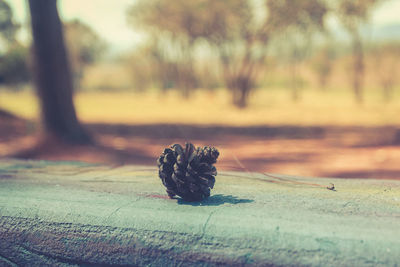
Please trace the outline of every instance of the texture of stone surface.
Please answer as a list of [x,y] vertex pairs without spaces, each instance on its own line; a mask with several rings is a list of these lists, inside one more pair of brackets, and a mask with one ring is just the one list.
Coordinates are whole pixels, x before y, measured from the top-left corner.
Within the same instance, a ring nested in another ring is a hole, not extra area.
[[[219,172],[212,196],[201,202],[185,202],[178,199],[168,199],[154,167],[132,166],[113,167],[72,162],[24,161],[2,159],[0,163],[0,266],[94,266],[103,265],[126,266],[244,266],[398,266],[400,262],[400,182],[392,180],[349,180],[343,179],[290,177],[282,175],[269,176],[253,173]],[[334,182],[337,192],[323,188]]]

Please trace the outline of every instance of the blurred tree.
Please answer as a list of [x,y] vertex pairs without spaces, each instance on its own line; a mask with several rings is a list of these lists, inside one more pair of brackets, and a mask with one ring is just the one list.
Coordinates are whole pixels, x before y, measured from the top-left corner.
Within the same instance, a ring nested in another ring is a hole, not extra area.
[[[249,94],[254,87],[258,72],[263,68],[267,54],[267,50],[272,39],[285,33],[300,31],[307,32],[312,28],[322,28],[327,10],[324,2],[319,0],[300,1],[294,0],[267,0],[256,5],[249,3],[247,11],[239,16],[240,20],[234,25],[237,29],[229,30],[229,34],[233,34],[237,36],[222,35],[218,38],[212,38],[220,49],[221,59],[225,68],[225,78],[227,86],[233,93],[233,102],[237,107],[242,108],[246,106]],[[235,49],[230,49],[236,46],[240,46],[241,54]],[[298,53],[292,53],[297,61]],[[228,24],[232,27],[232,23]]]
[[13,46],[10,46],[6,52],[0,56],[0,83],[8,85],[14,90],[18,90],[22,84],[28,82],[30,77],[29,73],[28,64],[29,52],[27,48],[15,42]]
[[336,11],[339,19],[344,27],[351,36],[353,60],[352,67],[352,85],[355,99],[359,104],[363,103],[363,92],[364,82],[365,66],[363,42],[361,32],[361,26],[369,21],[372,10],[379,3],[386,0],[338,0],[334,8]]
[[311,67],[318,79],[318,83],[321,90],[326,90],[327,85],[329,78],[331,75],[333,67],[333,62],[336,56],[336,53],[332,46],[328,44],[327,44],[323,46],[313,55],[313,57],[311,61]]
[[[163,65],[162,60],[158,61],[158,54],[159,50],[155,48],[153,44],[146,44],[138,47],[130,54],[120,58],[120,61],[127,67],[132,78],[133,85],[136,91],[143,91],[153,86],[160,88],[164,88],[163,77],[159,73]],[[165,71],[171,70],[172,68],[165,67]],[[167,85],[164,86],[167,88]]]
[[129,70],[130,75],[131,73],[133,85],[136,91],[144,91],[152,85],[152,80],[158,81],[160,80],[157,76],[152,79],[156,72],[153,67],[158,66],[157,64],[152,64],[150,57],[150,54],[147,47],[142,47],[135,49],[133,53],[120,59],[120,60]]
[[7,2],[4,0],[0,0],[0,35],[4,42],[8,43],[7,44],[15,42],[15,35],[20,26],[16,23],[14,22],[13,18],[13,14],[11,9]]
[[[152,70],[151,75],[153,79],[161,83],[157,85],[162,89],[162,92],[166,92],[167,89],[176,87],[180,87],[183,97],[189,97],[190,91],[194,88],[194,84],[189,84],[191,83],[181,81],[181,79],[186,79],[189,81],[193,81],[194,73],[189,73],[190,77],[183,77],[179,72],[188,64],[193,64],[192,62],[182,63],[180,55],[174,55],[174,45],[172,39],[153,36],[147,46],[142,48],[143,53],[146,57],[146,61],[149,62]],[[141,66],[137,66],[138,68],[142,68]],[[192,69],[191,65],[188,69]]]
[[265,59],[269,40],[291,26],[296,25],[300,28],[308,28],[310,23],[322,25],[326,9],[322,0],[311,0],[307,1],[287,0],[248,1],[236,0],[221,1],[205,0],[177,0],[172,3],[166,0],[139,0],[130,9],[128,15],[131,22],[142,25],[147,32],[154,36],[164,35],[174,41],[169,43],[177,46],[182,59],[186,62],[180,70],[181,77],[188,77],[190,82],[186,84],[194,84],[192,76],[193,72],[193,53],[196,43],[201,40],[207,40],[218,52],[222,66],[225,83],[228,89],[232,92],[233,102],[236,106],[241,108],[246,106],[250,91],[254,88],[257,75]]
[[309,54],[311,49],[311,37],[307,36],[300,32],[295,32],[289,34],[288,42],[290,51],[289,52],[289,65],[291,80],[290,85],[291,97],[293,102],[298,102],[301,98],[301,91],[304,87],[304,80],[301,74],[301,67],[299,66],[306,58]]
[[91,142],[91,138],[83,128],[77,118],[73,102],[73,85],[70,68],[67,58],[62,28],[57,9],[57,4],[56,0],[29,0],[33,40],[34,68],[34,78],[41,102],[41,108],[43,121],[48,135],[58,138],[65,142],[73,144],[82,144]]
[[[291,93],[291,97],[294,102],[300,101],[301,91],[304,87],[305,81],[302,75],[301,63],[312,54],[314,38],[318,33],[324,31],[324,18],[328,11],[328,7],[324,1],[294,1],[283,1],[280,6],[279,3],[271,3],[270,8],[271,12],[274,12],[274,16],[271,27],[280,29],[280,33],[284,38],[279,38],[278,45],[287,50],[283,57],[288,61],[291,80],[289,83]],[[285,12],[285,8],[289,18],[285,18],[283,14]]]
[[102,53],[106,50],[106,46],[105,42],[99,37],[97,33],[92,30],[89,26],[77,19],[64,23],[65,36],[69,58],[71,66],[73,72],[75,89],[79,90],[81,86],[81,81],[83,77],[85,68],[89,65],[93,64],[101,57]]
[[381,87],[382,87],[383,97],[386,103],[392,99],[394,91],[394,86],[398,80],[399,71],[400,63],[400,44],[397,42],[387,42],[389,43],[378,44],[372,49],[371,53],[373,57],[373,64],[374,72],[377,77]]
[[3,0],[0,0],[0,71],[0,82],[11,86],[8,88],[18,89],[21,84],[29,80],[29,76],[27,63],[28,55],[28,49],[16,41],[16,33],[20,26],[14,22],[12,11],[8,3]]
[[290,91],[291,97],[293,102],[298,102],[301,98],[301,92],[304,88],[306,83],[302,75],[302,63],[312,54],[313,46],[313,38],[314,32],[311,28],[307,29],[299,29],[294,25],[286,30],[282,36],[274,41],[271,45],[274,45],[275,50],[274,53],[276,57],[287,66],[289,73],[288,77],[291,80],[286,83]]
[[128,20],[134,25],[138,25],[142,26],[144,30],[152,36],[151,39],[152,50],[154,58],[159,60],[160,64],[168,63],[174,65],[177,70],[176,85],[181,89],[183,97],[188,97],[197,84],[196,77],[193,66],[194,49],[197,39],[203,37],[205,33],[204,17],[206,9],[205,2],[211,0],[195,0],[191,1],[181,0],[177,0],[172,3],[165,0],[139,0],[128,10]]

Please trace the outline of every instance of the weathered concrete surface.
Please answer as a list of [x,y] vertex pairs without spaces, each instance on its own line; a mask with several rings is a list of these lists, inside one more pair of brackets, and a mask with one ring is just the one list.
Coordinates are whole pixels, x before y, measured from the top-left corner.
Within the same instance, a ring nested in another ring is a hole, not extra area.
[[[127,266],[213,266],[218,265],[245,266],[400,266],[400,182],[391,180],[357,180],[304,178],[279,176],[274,178],[259,174],[224,172],[219,173],[211,198],[200,203],[190,203],[162,198],[166,195],[154,169],[136,166],[127,166],[115,168],[70,162],[0,160],[0,266],[93,266],[104,265]],[[337,191],[300,183],[327,184],[334,183]]]

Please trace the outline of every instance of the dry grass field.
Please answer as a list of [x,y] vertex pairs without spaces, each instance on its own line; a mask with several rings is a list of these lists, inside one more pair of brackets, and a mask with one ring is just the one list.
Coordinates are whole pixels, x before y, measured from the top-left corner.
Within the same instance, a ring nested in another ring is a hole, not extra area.
[[190,141],[198,145],[214,145],[221,150],[218,169],[252,172],[280,173],[303,176],[357,178],[379,178],[400,179],[400,147],[391,144],[400,124],[400,98],[398,94],[390,103],[383,103],[379,90],[369,90],[366,94],[366,102],[361,106],[354,104],[351,93],[345,90],[332,90],[325,92],[310,89],[303,92],[301,101],[297,104],[291,101],[289,91],[269,88],[257,91],[251,96],[249,108],[240,110],[231,105],[229,95],[225,90],[195,92],[189,100],[183,99],[176,90],[164,94],[154,91],[144,93],[124,92],[85,92],[77,94],[75,101],[79,117],[93,134],[97,142],[95,146],[73,147],[50,143],[37,145],[38,121],[39,116],[37,99],[33,94],[27,91],[15,93],[0,91],[0,107],[15,114],[24,120],[0,120],[0,156],[16,156],[22,158],[29,158],[59,160],[78,160],[116,165],[127,164],[141,164],[153,166],[156,158],[163,148],[172,143]]
[[[354,103],[350,90],[331,88],[326,92],[315,89],[303,90],[300,103],[293,103],[287,90],[268,88],[256,90],[251,96],[248,108],[241,110],[231,106],[229,92],[223,89],[214,91],[197,90],[190,99],[183,99],[178,92],[172,90],[164,94],[157,91],[151,91],[143,93],[137,92],[84,92],[76,94],[75,101],[79,117],[85,122],[139,124],[170,123],[177,123],[203,125],[232,125],[236,126],[269,125],[324,126],[393,126],[400,125],[400,94],[396,94],[390,103],[385,103],[382,99],[380,90],[376,88],[367,91],[365,97],[365,103],[361,106]],[[26,119],[35,120],[39,117],[37,98],[29,91],[14,93],[0,90],[0,107]]]

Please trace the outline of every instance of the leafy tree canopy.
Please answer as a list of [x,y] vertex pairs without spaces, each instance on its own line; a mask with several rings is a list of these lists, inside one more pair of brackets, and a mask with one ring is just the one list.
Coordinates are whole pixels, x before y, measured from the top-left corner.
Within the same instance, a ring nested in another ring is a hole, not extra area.
[[6,42],[10,43],[15,41],[15,35],[20,26],[16,23],[14,22],[13,15],[11,8],[6,1],[2,0],[0,0],[0,35]]

